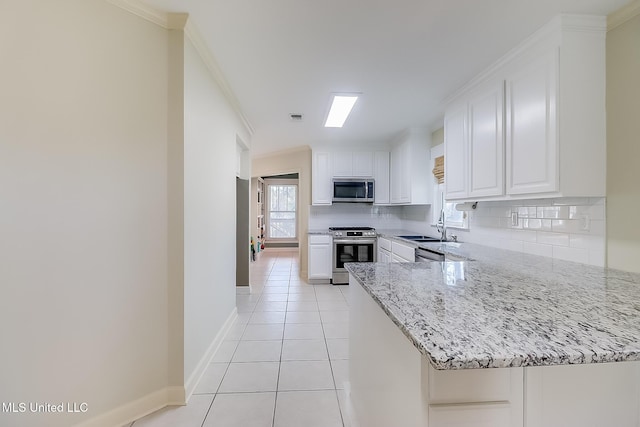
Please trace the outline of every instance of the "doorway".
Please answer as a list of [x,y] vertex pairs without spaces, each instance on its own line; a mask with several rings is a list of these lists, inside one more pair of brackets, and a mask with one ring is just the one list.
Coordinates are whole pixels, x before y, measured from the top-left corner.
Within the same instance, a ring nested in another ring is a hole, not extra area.
[[266,193],[266,217],[265,219],[266,237],[265,247],[298,247],[299,238],[298,233],[298,200],[299,196],[298,181],[298,174],[292,174],[268,177],[264,177]]
[[250,204],[250,181],[236,177],[236,286],[249,286],[250,281],[249,276],[250,252],[250,237],[249,233],[250,222],[249,218]]

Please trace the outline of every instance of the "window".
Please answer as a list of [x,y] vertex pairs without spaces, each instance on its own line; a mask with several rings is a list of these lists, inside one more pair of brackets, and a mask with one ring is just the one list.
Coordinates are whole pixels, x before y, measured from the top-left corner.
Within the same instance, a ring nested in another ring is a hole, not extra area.
[[[444,184],[438,184],[437,180],[434,178],[433,184],[434,196],[434,202],[432,205],[432,225],[436,226],[441,217],[441,213],[444,213],[444,222],[446,227],[465,229],[469,229],[469,216],[467,212],[456,210],[456,202],[447,202],[444,198]],[[431,149],[431,166],[436,168],[435,159],[444,155],[444,145],[441,144]]]
[[468,217],[467,212],[455,210],[456,203],[452,203],[446,202],[444,205],[444,210],[445,224],[447,227],[464,228],[464,229],[468,228],[468,223],[467,219]]
[[434,225],[438,223],[442,210],[444,213],[444,221],[446,227],[465,229],[469,229],[468,213],[464,211],[458,211],[455,207],[457,203],[444,201],[444,184],[437,184],[434,186],[435,194],[435,199],[432,208],[432,224]]
[[296,240],[297,236],[296,232],[297,228],[296,214],[297,208],[297,185],[291,184],[268,184],[268,207],[269,205],[267,222],[269,239],[279,239]]

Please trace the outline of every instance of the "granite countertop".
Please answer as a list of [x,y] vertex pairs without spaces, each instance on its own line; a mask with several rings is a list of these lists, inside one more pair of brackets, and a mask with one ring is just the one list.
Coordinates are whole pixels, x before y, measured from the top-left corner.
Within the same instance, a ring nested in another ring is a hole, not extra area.
[[315,230],[308,230],[307,233],[309,235],[332,235],[331,231],[330,231],[327,229],[319,229]]
[[467,258],[474,261],[409,263],[346,263],[347,269],[418,349],[428,358],[436,369],[492,368],[596,363],[640,360],[640,275],[466,243],[452,244],[436,242],[418,246]]

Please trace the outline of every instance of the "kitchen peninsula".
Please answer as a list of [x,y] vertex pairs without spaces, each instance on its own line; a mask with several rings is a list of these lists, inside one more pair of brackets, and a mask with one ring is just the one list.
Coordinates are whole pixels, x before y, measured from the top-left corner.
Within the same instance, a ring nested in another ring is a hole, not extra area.
[[411,426],[489,426],[493,427],[616,426],[639,427],[640,421],[640,275],[469,244],[455,245],[434,243],[421,246],[469,259],[457,262],[349,264],[351,300],[350,384],[352,405],[362,426],[396,425]]

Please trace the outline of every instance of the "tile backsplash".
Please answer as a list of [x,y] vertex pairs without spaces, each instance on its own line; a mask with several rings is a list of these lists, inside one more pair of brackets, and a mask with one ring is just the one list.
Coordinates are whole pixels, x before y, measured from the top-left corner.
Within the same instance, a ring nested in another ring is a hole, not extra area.
[[450,233],[459,235],[459,240],[560,259],[601,266],[605,265],[605,198],[561,198],[557,199],[544,199],[494,202],[479,202],[476,210],[469,212],[470,218],[469,230],[451,230]]
[[366,204],[346,203],[342,204],[334,204],[330,206],[309,206],[309,219],[308,221],[310,230],[321,230],[333,226],[369,226],[381,229],[398,229],[402,228],[402,221],[401,217],[402,207],[398,206],[374,206]]
[[[458,235],[458,240],[527,253],[604,267],[606,239],[605,198],[558,198],[491,202],[479,202],[476,209],[469,212],[469,230],[449,228],[448,235]],[[437,232],[433,224],[433,214],[430,206],[377,206],[353,204],[338,204],[331,206],[309,206],[309,230],[325,229],[331,226],[370,226],[383,230],[401,229],[421,234],[436,236]]]

